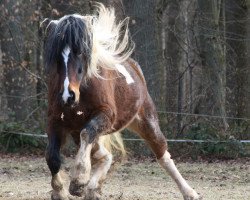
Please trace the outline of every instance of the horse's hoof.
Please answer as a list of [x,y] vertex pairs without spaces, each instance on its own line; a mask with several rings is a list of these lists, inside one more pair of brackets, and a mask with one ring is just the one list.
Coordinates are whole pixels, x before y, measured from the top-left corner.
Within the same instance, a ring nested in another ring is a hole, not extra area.
[[97,189],[87,189],[85,193],[85,197],[84,200],[101,200],[101,196],[97,191]]
[[68,194],[63,193],[65,192],[62,193],[58,193],[54,191],[53,191],[51,195],[51,200],[74,200],[75,199],[72,195]]
[[82,197],[84,193],[84,189],[85,185],[84,184],[80,184],[75,181],[71,181],[70,183],[69,190],[70,194],[75,196]]
[[200,200],[203,198],[198,194],[197,193],[195,190],[191,189],[187,192],[186,193],[184,196],[184,200]]
[[202,200],[202,197],[200,196],[196,197],[184,196],[184,200]]
[[51,196],[51,200],[62,200],[62,198],[57,194],[53,194],[52,192]]

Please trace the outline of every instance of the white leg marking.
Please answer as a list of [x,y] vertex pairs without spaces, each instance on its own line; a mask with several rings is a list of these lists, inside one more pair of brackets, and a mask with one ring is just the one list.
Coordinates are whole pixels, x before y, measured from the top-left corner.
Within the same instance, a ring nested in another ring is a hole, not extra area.
[[51,184],[53,189],[52,193],[53,199],[68,199],[68,197],[72,197],[71,196],[66,188],[65,189],[64,182],[61,175],[62,171],[59,171],[57,174],[52,177],[52,179]]
[[82,141],[81,139],[81,145],[76,157],[75,161],[75,165],[72,174],[72,180],[78,180],[76,181],[80,184],[86,184],[89,180],[90,178],[91,166],[90,153],[91,155],[92,144],[88,144],[86,141]]
[[69,84],[68,71],[67,66],[69,57],[70,49],[68,46],[66,46],[63,51],[62,54],[64,61],[65,65],[66,77],[65,75],[64,85],[64,89],[62,97],[64,102],[65,102],[66,104],[68,97],[70,97],[69,91],[68,90]]
[[158,160],[159,164],[165,169],[174,180],[177,184],[181,192],[184,197],[184,199],[190,199],[194,200],[199,199],[199,195],[190,187],[186,181],[182,176],[176,167],[168,151],[166,151],[161,159]]
[[116,67],[119,72],[125,77],[127,84],[135,83],[134,82],[134,81],[130,74],[129,73],[123,65],[117,64],[116,63]]
[[88,189],[95,189],[99,187],[100,181],[104,180],[109,169],[110,169],[112,162],[112,154],[102,145],[104,144],[99,143],[99,149],[93,156],[93,158],[97,160],[97,162],[93,167],[93,174],[88,185]]

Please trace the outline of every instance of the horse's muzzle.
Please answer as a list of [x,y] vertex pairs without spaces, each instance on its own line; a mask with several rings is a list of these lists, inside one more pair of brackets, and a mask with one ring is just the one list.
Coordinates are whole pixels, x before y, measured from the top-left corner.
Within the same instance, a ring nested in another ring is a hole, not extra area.
[[69,91],[69,96],[66,103],[69,105],[71,105],[75,103],[75,93],[73,91]]
[[59,96],[59,101],[61,102],[62,106],[70,106],[76,103],[76,96],[74,92],[73,91],[69,91],[68,95],[69,94],[66,98],[64,97],[63,96],[63,92],[60,92],[58,98]]

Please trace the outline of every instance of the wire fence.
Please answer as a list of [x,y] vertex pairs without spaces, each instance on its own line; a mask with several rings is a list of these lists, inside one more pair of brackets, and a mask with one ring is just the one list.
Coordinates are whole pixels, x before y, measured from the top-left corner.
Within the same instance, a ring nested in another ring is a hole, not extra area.
[[[167,139],[167,142],[180,143],[230,143],[232,141],[236,141],[242,143],[250,143],[250,140],[200,140],[182,139]],[[46,133],[42,134],[36,134],[21,132],[16,132],[2,131],[11,134],[21,135],[22,136],[26,136],[42,138],[47,138],[47,134]],[[124,141],[144,141],[143,139],[129,138],[123,138]]]
[[[160,114],[169,115],[167,114],[179,116],[178,115],[194,117],[198,118],[207,118],[220,119],[239,120],[246,121],[244,122],[249,122],[250,118],[242,117],[223,116],[204,114],[199,114],[180,112],[173,112],[169,111],[157,110],[158,114]],[[168,142],[175,143],[229,143],[233,141],[241,143],[246,144],[250,143],[250,140],[246,139],[242,140],[233,138],[234,139],[224,140],[212,140],[192,139],[167,139]],[[2,130],[1,133],[6,133],[18,135],[31,137],[38,138],[47,138],[47,134],[46,133],[40,134],[36,134],[24,132],[14,131],[10,131]],[[25,96],[5,95],[0,94],[0,97],[7,97],[7,96],[11,98],[24,98],[24,97]],[[123,138],[124,141],[144,141],[143,139],[133,138]],[[25,97],[27,99],[35,99],[38,97],[36,96],[32,96],[28,97]],[[47,100],[45,99],[41,99],[45,101]]]
[[212,115],[204,114],[198,114],[188,113],[176,112],[162,111],[158,111],[158,113],[168,114],[181,115],[187,116],[202,117],[210,118],[221,119],[226,119],[239,120],[250,121],[250,118],[235,117],[225,116]]

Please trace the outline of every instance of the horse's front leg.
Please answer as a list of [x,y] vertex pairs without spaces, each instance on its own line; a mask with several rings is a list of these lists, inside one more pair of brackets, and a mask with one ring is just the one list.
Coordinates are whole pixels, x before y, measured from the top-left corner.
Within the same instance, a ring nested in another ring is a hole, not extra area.
[[72,195],[79,196],[83,196],[84,192],[84,189],[90,178],[91,167],[91,163],[90,156],[92,147],[92,143],[89,142],[89,137],[85,131],[82,131],[80,137],[80,147],[76,156],[71,176],[71,180],[69,190]]
[[91,167],[91,151],[93,144],[98,136],[110,129],[112,124],[111,122],[111,118],[105,113],[100,113],[97,115],[89,121],[83,129],[80,134],[80,147],[77,154],[74,167],[73,168],[70,186],[70,192],[72,195],[81,196],[85,195],[85,199],[90,199],[92,200],[99,199],[98,195],[95,190],[90,190],[86,187],[90,179]]
[[52,200],[67,200],[72,199],[72,197],[69,193],[67,189],[65,189],[62,178],[60,174],[61,161],[60,156],[60,149],[62,144],[61,131],[56,129],[49,128],[48,131],[48,140],[49,138],[48,145],[46,151],[46,158],[47,164],[51,172],[52,176],[51,185],[53,189],[51,197]]

